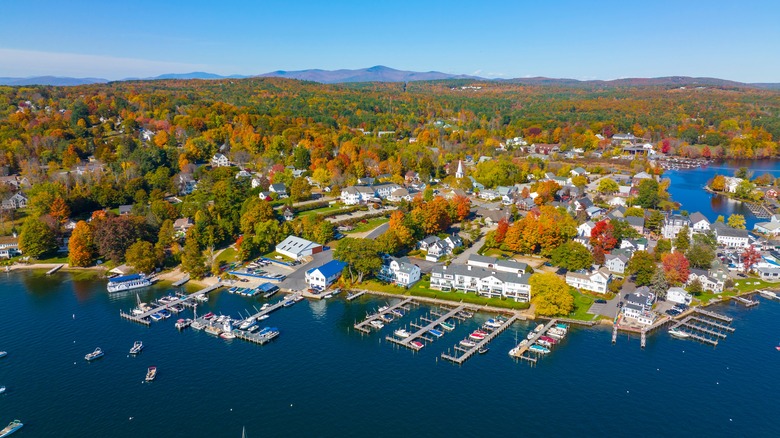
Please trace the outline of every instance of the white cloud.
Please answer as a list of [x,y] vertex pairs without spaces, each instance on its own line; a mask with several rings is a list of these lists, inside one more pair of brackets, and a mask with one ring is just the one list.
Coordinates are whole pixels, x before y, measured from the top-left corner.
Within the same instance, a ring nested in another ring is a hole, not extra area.
[[205,64],[193,64],[118,57],[22,50],[0,48],[0,76],[17,77],[40,76],[47,75],[77,77],[99,77],[113,80],[131,77],[148,77],[166,73],[179,73],[208,70],[209,66]]

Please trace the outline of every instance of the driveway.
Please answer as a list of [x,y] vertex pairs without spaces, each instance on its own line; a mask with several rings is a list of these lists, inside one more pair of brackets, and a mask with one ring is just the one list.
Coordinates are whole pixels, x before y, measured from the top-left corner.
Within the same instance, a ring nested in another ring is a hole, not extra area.
[[466,265],[469,257],[473,254],[477,254],[478,251],[485,243],[487,232],[495,228],[482,228],[482,237],[470,247],[465,249],[462,253],[456,256],[452,261],[452,263]]
[[305,274],[307,270],[320,266],[332,260],[333,258],[333,250],[327,250],[312,256],[312,261],[301,265],[297,265],[295,271],[291,273],[287,273],[287,278],[280,283],[279,286],[282,290],[289,291],[295,290],[295,291],[308,289],[308,285],[305,280]]
[[373,240],[377,238],[386,232],[389,228],[389,223],[385,223],[380,225],[368,233],[364,238]]

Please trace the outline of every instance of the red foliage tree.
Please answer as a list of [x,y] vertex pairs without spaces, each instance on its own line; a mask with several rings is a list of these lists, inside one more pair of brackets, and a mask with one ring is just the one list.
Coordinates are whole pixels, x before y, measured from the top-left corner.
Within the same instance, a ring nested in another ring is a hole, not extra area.
[[701,153],[702,157],[710,159],[712,155],[710,148],[710,147],[705,145],[702,150]]
[[666,253],[661,256],[663,271],[668,283],[674,285],[679,285],[687,282],[689,275],[689,262],[683,253],[679,252],[675,252],[671,253]]
[[502,243],[506,236],[509,226],[508,220],[506,218],[502,218],[498,223],[498,227],[496,231],[495,238],[496,243]]
[[607,220],[603,220],[596,223],[596,226],[591,230],[590,243],[594,248],[598,247],[604,252],[609,251],[615,247],[617,243],[617,240],[614,235],[614,226]]
[[745,249],[742,255],[743,268],[745,272],[749,272],[756,263],[760,260],[761,256],[759,252],[755,249],[756,248],[752,245]]
[[671,144],[669,140],[670,139],[664,139],[662,142],[661,152],[665,154],[669,153],[669,152],[671,149]]

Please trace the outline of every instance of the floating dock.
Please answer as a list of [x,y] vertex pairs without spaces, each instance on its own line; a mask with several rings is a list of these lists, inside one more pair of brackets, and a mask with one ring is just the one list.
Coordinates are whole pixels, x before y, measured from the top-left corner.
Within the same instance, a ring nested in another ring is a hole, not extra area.
[[50,275],[53,274],[59,270],[65,265],[62,264],[60,264],[52,268],[48,271],[47,270],[46,275]]
[[453,356],[447,353],[442,353],[441,356],[444,359],[460,365],[467,360],[482,348],[488,344],[496,337],[514,323],[519,318],[517,314],[514,314],[497,328],[491,329],[492,331],[474,346],[468,349],[463,348],[458,345],[454,346],[454,351],[461,353]]
[[423,347],[417,347],[411,344],[411,342],[420,339],[432,342],[432,338],[425,336],[431,329],[433,329],[441,323],[446,321],[451,318],[456,317],[457,314],[465,309],[465,304],[451,309],[443,314],[434,313],[434,310],[430,313],[437,315],[439,318],[430,321],[426,326],[414,326],[419,328],[407,338],[399,339],[393,336],[388,336],[384,339],[399,345],[416,351]]
[[190,279],[189,273],[181,279],[173,283],[174,288],[175,287],[179,287],[187,283]]
[[700,308],[694,308],[693,311],[702,315],[704,315],[714,319],[724,321],[728,323],[733,322],[733,318],[714,312],[710,311]]
[[176,305],[179,304],[185,305],[189,300],[193,300],[200,296],[205,295],[217,289],[223,285],[219,282],[207,287],[192,294],[180,297],[179,299],[157,307],[138,315],[129,314],[120,310],[120,317],[149,326],[151,322],[150,322],[149,317],[153,314]]
[[[694,313],[677,322],[671,329],[683,332],[688,334],[689,338],[711,345],[716,346],[720,340],[726,339],[728,333],[732,333],[736,330],[726,324],[732,322],[732,318],[713,312],[707,311],[700,309],[695,309]],[[708,317],[706,318],[696,315],[697,314]]]
[[519,344],[514,350],[515,352],[514,357],[521,359],[525,359],[524,355],[530,347],[536,343],[539,339],[542,336],[551,328],[558,323],[558,319],[553,319],[546,324],[543,329],[536,333],[534,333],[533,337],[529,339],[526,339],[527,342]]
[[354,328],[359,331],[366,334],[371,334],[371,327],[370,323],[376,320],[381,320],[382,315],[388,314],[395,310],[399,308],[403,308],[404,310],[408,311],[410,306],[414,304],[413,298],[408,298],[375,314],[371,315],[361,322],[354,325]]
[[733,300],[744,305],[749,308],[755,306],[759,304],[759,300],[751,300],[744,297],[739,296],[736,296],[732,297],[732,301]]

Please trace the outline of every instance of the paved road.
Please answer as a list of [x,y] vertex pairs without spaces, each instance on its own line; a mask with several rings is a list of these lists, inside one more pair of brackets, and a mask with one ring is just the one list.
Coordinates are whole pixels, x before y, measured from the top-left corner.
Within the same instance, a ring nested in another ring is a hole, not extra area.
[[488,231],[492,230],[494,228],[483,228],[482,232],[483,234],[481,238],[470,247],[465,249],[462,253],[458,255],[453,259],[452,263],[461,264],[466,265],[468,259],[471,254],[477,254],[477,252],[485,243],[486,236]]
[[328,250],[314,255],[311,262],[296,266],[297,269],[293,272],[288,274],[286,278],[279,285],[280,288],[284,290],[304,290],[308,288],[308,286],[305,280],[305,272],[310,269],[317,267],[330,261],[333,259],[333,250]]
[[386,232],[389,228],[389,223],[385,223],[380,225],[373,230],[368,233],[364,238],[373,240],[377,238]]

